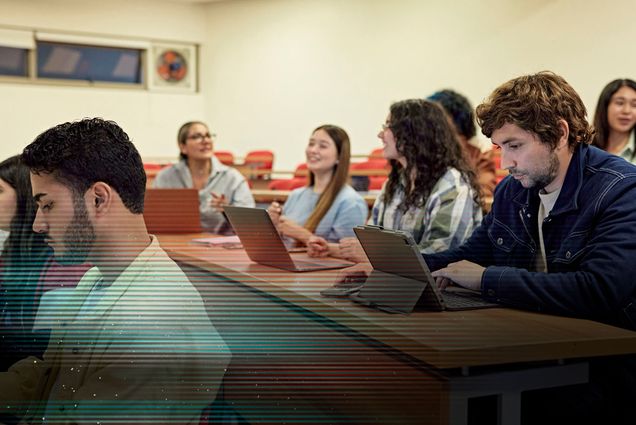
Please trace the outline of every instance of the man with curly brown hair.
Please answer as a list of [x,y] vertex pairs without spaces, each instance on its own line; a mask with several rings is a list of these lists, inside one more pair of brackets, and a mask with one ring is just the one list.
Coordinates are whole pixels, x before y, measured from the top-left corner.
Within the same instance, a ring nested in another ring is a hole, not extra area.
[[[563,78],[549,71],[513,79],[498,87],[485,102],[477,107],[477,117],[483,133],[501,150],[502,166],[511,173],[497,187],[491,212],[466,243],[456,249],[424,256],[442,288],[452,283],[480,291],[484,298],[506,305],[529,310],[585,318],[636,330],[636,166],[589,145],[594,132],[586,118],[586,110],[579,96]],[[524,409],[528,423],[576,423],[633,423],[634,414],[633,399],[636,393],[636,362],[632,356],[590,360],[590,385],[526,396],[526,406],[543,405],[543,409]]]
[[630,276],[636,275],[636,265],[632,260],[636,253],[636,167],[589,145],[593,132],[586,119],[586,110],[579,96],[563,78],[552,73],[543,72],[514,79],[497,88],[485,102],[477,107],[477,116],[483,132],[501,150],[502,166],[511,174],[497,187],[492,212],[464,245],[457,249],[425,257],[442,287],[452,282],[481,292],[485,298],[501,303],[526,309],[587,318],[636,330],[636,282]]

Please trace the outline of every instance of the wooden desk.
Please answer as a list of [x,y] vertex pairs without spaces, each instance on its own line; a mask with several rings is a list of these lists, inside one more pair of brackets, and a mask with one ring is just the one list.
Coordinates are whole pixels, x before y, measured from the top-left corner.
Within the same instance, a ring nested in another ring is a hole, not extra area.
[[348,300],[320,297],[319,291],[332,285],[337,272],[291,273],[251,263],[243,251],[191,245],[188,240],[199,235],[162,236],[158,240],[172,257],[183,265],[193,283],[199,288],[213,322],[232,350],[233,360],[226,374],[225,398],[248,421],[275,423],[433,423],[465,423],[469,398],[497,393],[500,398],[502,423],[518,423],[520,392],[529,389],[584,382],[588,379],[586,362],[558,361],[636,352],[636,333],[590,321],[538,314],[501,308],[455,312],[416,312],[409,315],[391,315],[356,305]]

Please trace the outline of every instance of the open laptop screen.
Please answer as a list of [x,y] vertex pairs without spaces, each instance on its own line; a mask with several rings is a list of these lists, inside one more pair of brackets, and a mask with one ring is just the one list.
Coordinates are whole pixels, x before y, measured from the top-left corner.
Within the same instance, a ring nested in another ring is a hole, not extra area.
[[199,205],[199,197],[197,189],[153,189],[146,189],[144,204],[144,219],[149,233],[157,234],[166,233],[197,233],[201,231],[201,227]]

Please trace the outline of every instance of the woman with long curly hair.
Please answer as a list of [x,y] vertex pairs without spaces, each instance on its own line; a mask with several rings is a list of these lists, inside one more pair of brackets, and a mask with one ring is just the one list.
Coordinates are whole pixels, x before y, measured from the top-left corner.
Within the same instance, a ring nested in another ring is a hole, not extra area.
[[[378,137],[383,142],[383,156],[391,163],[391,170],[387,180],[374,204],[368,223],[390,229],[410,232],[423,253],[438,252],[461,245],[481,222],[482,216],[479,194],[479,186],[474,173],[463,157],[460,146],[456,141],[454,132],[442,108],[436,103],[420,99],[410,99],[394,103]],[[340,256],[356,262],[366,261],[366,257],[357,239],[342,239],[339,245]],[[325,251],[323,242],[312,238],[310,253],[319,257]]]

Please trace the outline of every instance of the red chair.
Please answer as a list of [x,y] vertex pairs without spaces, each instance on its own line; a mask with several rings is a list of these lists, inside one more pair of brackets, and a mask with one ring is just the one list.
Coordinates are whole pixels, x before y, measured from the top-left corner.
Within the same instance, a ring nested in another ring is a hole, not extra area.
[[146,172],[151,171],[157,171],[161,170],[164,166],[164,165],[157,163],[143,163],[143,167]]
[[[354,163],[350,164],[351,183],[354,188],[359,191],[375,190],[381,188],[382,183],[385,181],[389,170],[389,163],[384,159],[371,159],[358,163]],[[366,171],[363,173],[357,173],[354,171]]]
[[232,152],[228,151],[215,151],[214,154],[221,163],[227,165],[231,166],[234,165],[234,156]]
[[274,155],[272,151],[266,150],[259,150],[257,151],[252,151],[248,152],[244,160],[244,165],[249,167],[253,171],[258,171],[258,173],[255,173],[257,179],[269,178],[270,175],[273,168]]
[[294,177],[302,177],[306,178],[308,175],[308,167],[306,163],[300,163],[296,168],[294,172]]
[[307,165],[306,163],[302,163],[297,166],[291,179],[276,179],[269,183],[268,188],[270,190],[292,190],[296,188],[301,187],[306,185],[308,180]]
[[368,189],[369,191],[376,190],[381,190],[384,183],[387,180],[388,176],[369,176],[369,184]]
[[389,170],[389,164],[387,160],[383,159],[371,159],[362,162],[352,163],[350,165],[350,170],[376,170],[379,172],[376,174],[369,174],[372,175],[378,175],[385,176]]
[[146,188],[150,188],[154,179],[161,169],[162,169],[168,165],[156,163],[143,163],[143,167],[146,174]]
[[296,177],[291,179],[283,179],[275,180],[269,183],[268,188],[270,190],[285,190],[289,191],[297,188],[305,186],[307,183],[307,179],[300,177]]
[[494,152],[493,156],[493,160],[495,165],[496,181],[497,184],[502,180],[509,174],[507,170],[501,168],[501,150],[499,149],[495,149]]
[[377,148],[372,150],[368,157],[369,160],[373,160],[384,159],[383,152],[383,148]]

